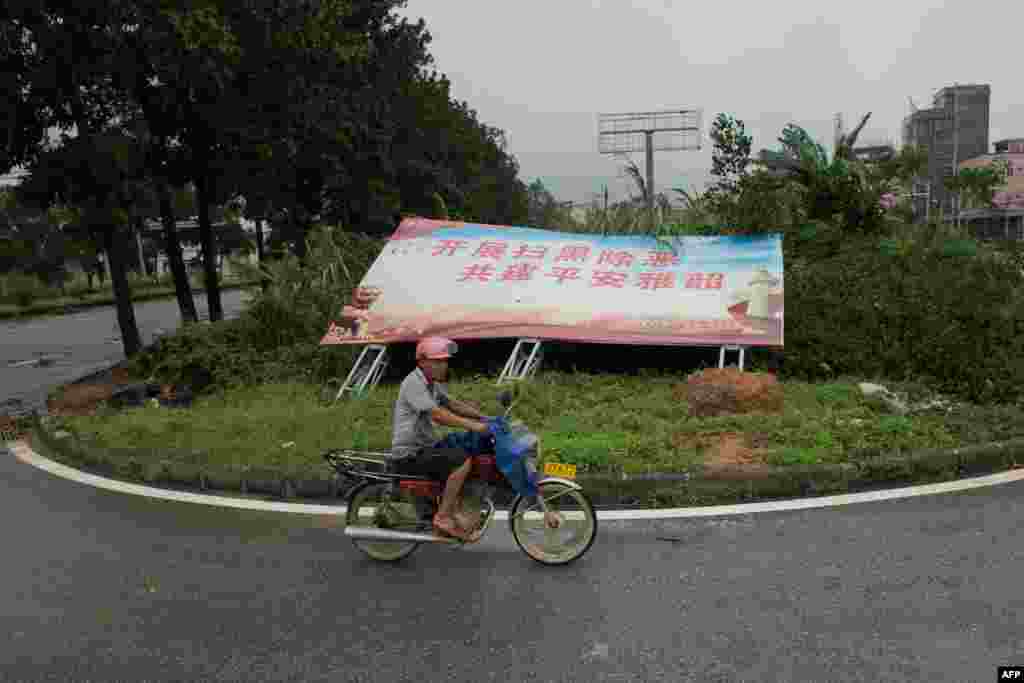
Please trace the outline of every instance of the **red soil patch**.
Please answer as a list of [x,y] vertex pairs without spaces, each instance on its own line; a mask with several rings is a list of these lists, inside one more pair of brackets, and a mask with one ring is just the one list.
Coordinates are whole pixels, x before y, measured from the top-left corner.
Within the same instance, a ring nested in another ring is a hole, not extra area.
[[7,415],[0,415],[0,434],[2,434],[5,439],[12,435],[17,439],[23,438],[24,436],[17,427],[15,420]]
[[94,414],[100,403],[109,400],[115,391],[120,387],[138,381],[122,366],[117,366],[109,372],[97,379],[86,383],[66,385],[58,395],[48,400],[47,405],[49,414],[55,416],[81,416]]
[[733,432],[694,434],[678,435],[674,440],[674,444],[677,448],[686,449],[698,448],[704,451],[703,465],[707,473],[719,475],[734,474],[748,476],[752,474],[767,473],[771,468],[765,461],[765,457],[769,451],[769,441],[767,435],[759,434],[751,435]]

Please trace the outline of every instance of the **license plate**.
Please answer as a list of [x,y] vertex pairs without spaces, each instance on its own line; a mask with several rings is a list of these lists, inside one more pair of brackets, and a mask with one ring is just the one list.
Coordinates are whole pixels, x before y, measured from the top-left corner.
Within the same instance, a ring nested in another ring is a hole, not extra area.
[[544,464],[543,470],[545,474],[560,477],[572,479],[576,478],[577,467],[573,464],[566,464],[549,462]]

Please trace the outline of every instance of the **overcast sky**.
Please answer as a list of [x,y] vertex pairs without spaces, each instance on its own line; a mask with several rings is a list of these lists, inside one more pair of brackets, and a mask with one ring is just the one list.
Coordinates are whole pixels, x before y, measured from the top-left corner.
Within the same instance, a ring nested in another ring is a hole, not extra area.
[[[781,129],[791,121],[803,126],[831,151],[835,114],[841,111],[848,131],[869,111],[874,112],[860,139],[889,138],[899,145],[900,123],[909,111],[908,96],[920,107],[929,106],[934,90],[953,83],[989,83],[992,88],[990,141],[1024,134],[1024,4],[1014,0],[890,0],[780,0],[776,2],[686,2],[664,0],[410,0],[402,15],[425,19],[433,40],[429,48],[439,69],[451,78],[455,98],[467,101],[485,123],[504,129],[525,181],[540,177],[561,200],[583,201],[607,183],[613,200],[630,188],[618,162],[597,152],[597,113],[688,108],[703,109],[702,151],[656,153],[655,189],[680,186],[704,188],[712,154],[707,132],[716,113],[725,111],[743,120],[754,139],[754,150],[776,147]],[[644,169],[642,152],[632,157]]]
[[[754,151],[776,147],[781,130],[789,121],[803,126],[831,152],[835,114],[841,112],[848,131],[865,113],[873,112],[860,140],[890,139],[899,146],[901,121],[909,112],[908,96],[920,107],[929,107],[935,90],[954,83],[986,83],[992,86],[990,141],[1024,134],[1024,4],[1014,1],[836,0],[780,0],[776,2],[687,2],[661,0],[410,0],[402,15],[425,19],[437,68],[451,78],[454,97],[467,101],[485,123],[504,129],[525,181],[540,177],[560,200],[584,201],[606,182],[613,200],[629,188],[617,162],[597,152],[597,113],[690,108],[703,109],[702,151],[655,153],[655,185],[658,190],[676,186],[704,188],[712,156],[707,130],[718,111],[743,119],[754,142]],[[632,157],[643,170],[644,154]]]

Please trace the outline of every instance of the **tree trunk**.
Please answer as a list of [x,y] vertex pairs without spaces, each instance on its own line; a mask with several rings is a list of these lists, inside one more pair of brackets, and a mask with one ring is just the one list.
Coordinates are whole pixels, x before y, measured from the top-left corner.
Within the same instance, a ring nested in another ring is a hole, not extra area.
[[265,252],[263,231],[264,219],[262,217],[255,222],[257,223],[256,230],[257,263],[261,271],[260,282],[261,290],[265,293],[268,289],[270,284],[269,280],[262,272],[264,265]]
[[291,213],[291,218],[293,230],[296,240],[296,255],[301,263],[304,263],[307,254],[306,243],[306,233],[304,217],[300,216],[298,207],[296,205]]
[[105,286],[110,273],[109,268],[109,264],[110,256],[105,246],[102,252],[102,257],[99,261],[98,277],[100,282],[101,287]]
[[216,265],[217,261],[216,247],[210,219],[210,198],[208,190],[208,178],[202,177],[196,181],[200,234],[202,248],[206,290],[210,322],[216,322],[223,319],[223,313]]
[[144,226],[144,219],[140,217],[137,220],[134,232],[138,255],[139,267],[140,276],[148,277],[148,271],[145,259],[142,241],[142,234]]
[[167,182],[162,179],[158,179],[157,184],[166,253],[169,261],[182,320],[185,325],[199,321],[193,296],[176,229],[176,223],[170,188]]
[[102,227],[104,246],[107,255],[117,311],[117,317],[121,332],[124,351],[126,357],[130,358],[140,352],[142,348],[142,344],[134,313],[122,250],[122,240],[117,239],[117,227],[111,224]]

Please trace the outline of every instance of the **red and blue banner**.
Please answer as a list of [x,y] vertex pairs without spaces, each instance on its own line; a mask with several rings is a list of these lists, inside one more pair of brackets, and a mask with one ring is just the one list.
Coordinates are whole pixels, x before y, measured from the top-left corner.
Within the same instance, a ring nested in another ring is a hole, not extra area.
[[365,276],[352,301],[322,339],[321,344],[354,344],[408,342],[433,334],[455,339],[526,338],[623,344],[783,346],[783,264],[781,235],[657,238],[649,236],[605,236],[412,218],[404,220]]

